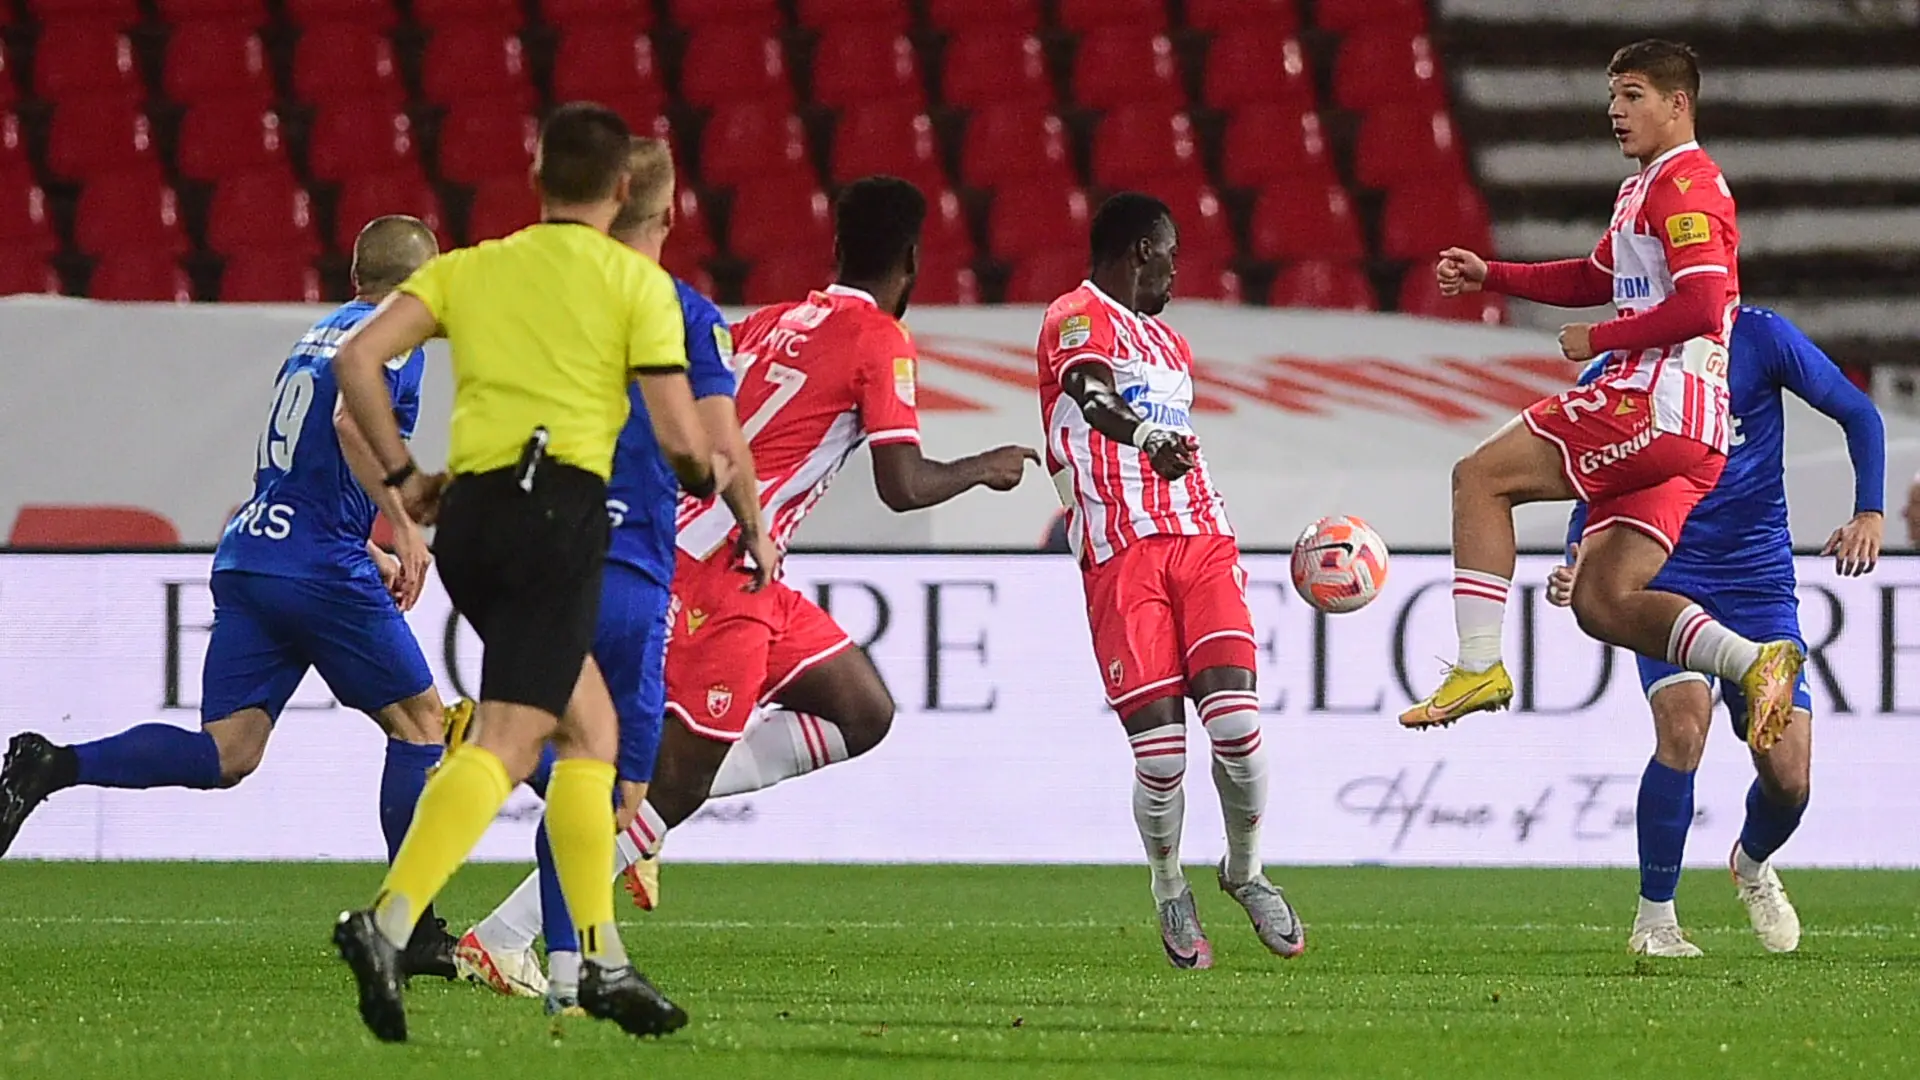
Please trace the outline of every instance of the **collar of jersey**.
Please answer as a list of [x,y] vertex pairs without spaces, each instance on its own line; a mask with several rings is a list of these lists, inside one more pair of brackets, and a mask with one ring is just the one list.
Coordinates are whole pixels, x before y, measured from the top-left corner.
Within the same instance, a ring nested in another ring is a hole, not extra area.
[[829,285],[823,290],[826,294],[860,299],[877,310],[877,301],[873,295],[863,290],[836,283]]
[[1140,319],[1146,318],[1104,293],[1090,278],[1083,281],[1083,287],[1091,291],[1094,296],[1115,312],[1122,314],[1131,319]]
[[1677,155],[1693,150],[1701,149],[1696,139],[1675,147],[1664,153],[1648,164],[1642,171],[1644,173],[1653,171]]

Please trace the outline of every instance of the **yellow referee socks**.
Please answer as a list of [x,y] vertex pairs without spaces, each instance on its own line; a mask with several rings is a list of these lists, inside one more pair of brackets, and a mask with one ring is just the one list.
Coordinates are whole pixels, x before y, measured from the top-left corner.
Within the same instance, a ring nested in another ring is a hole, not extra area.
[[[466,744],[451,753],[427,784],[416,807],[414,819],[374,902],[375,917],[382,934],[397,947],[404,947],[419,916],[469,854],[508,798],[512,785],[502,761],[489,750]],[[603,861],[602,879],[611,860],[610,853]]]
[[610,763],[578,758],[557,761],[553,769],[546,796],[545,823],[559,884],[578,930],[584,959],[615,968],[627,962],[615,925],[612,887],[608,872],[614,861],[615,847],[612,806],[616,770]]

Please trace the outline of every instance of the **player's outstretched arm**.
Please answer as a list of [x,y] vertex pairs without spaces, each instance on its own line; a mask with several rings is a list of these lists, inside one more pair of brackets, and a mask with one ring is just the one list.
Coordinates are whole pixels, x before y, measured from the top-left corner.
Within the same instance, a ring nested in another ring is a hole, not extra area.
[[1483,290],[1553,306],[1577,308],[1606,304],[1612,300],[1612,276],[1592,258],[1560,260],[1542,263],[1487,261],[1467,249],[1451,248],[1441,253],[1435,274],[1443,296]]
[[917,441],[900,441],[871,446],[875,488],[883,503],[897,513],[937,506],[979,485],[1004,492],[1018,485],[1028,462],[1039,463],[1038,453],[1029,447],[1006,445],[946,463],[925,458]]
[[702,498],[712,495],[718,486],[713,467],[711,442],[698,414],[689,380],[683,370],[645,371],[638,374],[637,381],[660,449],[684,489],[690,494]]
[[1093,429],[1109,439],[1134,446],[1147,454],[1156,473],[1167,480],[1178,480],[1197,465],[1197,442],[1190,437],[1141,418],[1118,392],[1111,369],[1100,363],[1082,363],[1067,370],[1062,377],[1062,388],[1079,406],[1083,415]]
[[764,528],[759,501],[757,472],[749,444],[740,426],[734,398],[724,393],[698,399],[696,405],[702,424],[718,456],[727,460],[731,469],[730,477],[720,494],[739,526],[739,545],[744,555],[750,556],[753,575],[750,591],[758,591],[777,578],[780,555]]

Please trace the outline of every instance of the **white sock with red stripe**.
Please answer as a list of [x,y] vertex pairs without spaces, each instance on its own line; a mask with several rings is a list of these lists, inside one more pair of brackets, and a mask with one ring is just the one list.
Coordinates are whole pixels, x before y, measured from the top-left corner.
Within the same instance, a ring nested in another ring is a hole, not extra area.
[[668,830],[663,820],[651,804],[643,801],[632,823],[616,835],[616,877],[642,858],[657,855]]
[[712,783],[711,797],[723,797],[757,791],[849,758],[845,738],[837,725],[815,716],[786,710],[772,710],[753,725],[726,755]]
[[1761,646],[1731,631],[1710,616],[1697,604],[1689,604],[1676,620],[1670,632],[1667,657],[1670,662],[1694,671],[1737,682],[1758,658]]
[[1228,845],[1225,873],[1230,882],[1243,883],[1262,871],[1259,849],[1260,822],[1266,808],[1268,782],[1267,765],[1262,746],[1257,695],[1250,691],[1221,691],[1204,698],[1199,705],[1200,718],[1213,747],[1212,773],[1221,804]]
[[1136,763],[1132,799],[1133,811],[1152,875],[1152,890],[1157,902],[1177,898],[1187,887],[1181,868],[1179,849],[1184,817],[1185,726],[1173,723],[1128,737]]
[[1502,660],[1501,637],[1510,579],[1489,573],[1461,568],[1455,568],[1452,593],[1459,644],[1456,666],[1467,671],[1484,672]]

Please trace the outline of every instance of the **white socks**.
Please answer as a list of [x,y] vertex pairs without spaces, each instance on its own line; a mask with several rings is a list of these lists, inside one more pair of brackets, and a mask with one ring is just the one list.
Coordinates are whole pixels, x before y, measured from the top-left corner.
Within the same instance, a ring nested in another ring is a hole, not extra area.
[[1170,724],[1128,737],[1136,763],[1132,799],[1133,811],[1152,875],[1152,891],[1157,902],[1176,898],[1187,888],[1180,862],[1179,849],[1184,813],[1185,730],[1182,724]]
[[1635,927],[1648,927],[1660,925],[1677,925],[1677,917],[1673,900],[1652,901],[1640,896],[1635,923]]
[[1710,616],[1697,604],[1689,604],[1676,620],[1670,632],[1667,653],[1669,662],[1700,673],[1711,674],[1736,683],[1758,658],[1760,646],[1729,630]]
[[1736,843],[1732,863],[1735,875],[1743,882],[1755,882],[1760,878],[1766,866],[1766,862],[1753,860],[1746,852],[1743,845]]
[[523,951],[532,948],[542,929],[542,909],[537,873],[529,873],[509,897],[472,929],[482,945],[490,951],[501,952]]
[[1501,637],[1510,580],[1494,574],[1461,568],[1455,568],[1452,592],[1459,645],[1456,667],[1473,672],[1484,672],[1502,660]]
[[580,976],[581,954],[577,952],[559,951],[549,953],[547,958],[548,966],[549,994],[557,998],[569,999],[577,997]]
[[1213,747],[1212,774],[1220,800],[1228,845],[1225,874],[1230,883],[1243,883],[1262,871],[1259,849],[1260,823],[1267,805],[1267,766],[1262,747],[1257,695],[1250,691],[1221,691],[1204,698],[1199,705],[1200,719]]
[[710,794],[716,798],[753,792],[847,759],[849,755],[844,737],[837,725],[815,716],[784,710],[770,710],[729,750],[716,774]]

